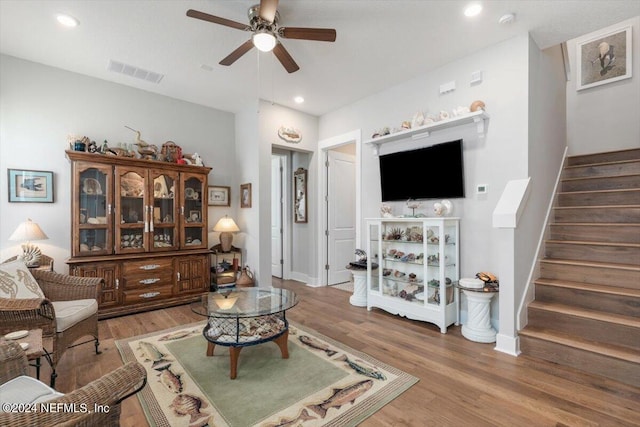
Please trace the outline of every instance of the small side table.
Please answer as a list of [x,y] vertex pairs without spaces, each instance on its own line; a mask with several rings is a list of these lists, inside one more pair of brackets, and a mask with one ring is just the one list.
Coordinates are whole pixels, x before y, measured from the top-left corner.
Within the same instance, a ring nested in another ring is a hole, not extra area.
[[[354,290],[353,294],[349,299],[350,304],[359,307],[367,307],[367,269],[366,264],[362,266],[355,263],[351,263],[345,267],[350,270],[353,276],[354,286]],[[372,270],[376,270],[378,266],[375,262],[372,266]]]
[[25,352],[28,361],[34,361],[34,364],[29,365],[36,368],[36,378],[40,379],[41,358],[44,356],[51,365],[50,355],[43,346],[42,329],[35,329],[33,330],[29,330],[29,334],[25,337],[14,340],[18,343],[28,343],[29,345]]
[[467,322],[461,328],[462,335],[466,338],[472,341],[484,343],[492,343],[496,341],[496,330],[491,326],[490,307],[491,300],[494,295],[499,292],[499,288],[487,286],[483,288],[467,288],[458,285],[458,288],[462,290],[467,299],[468,315]]

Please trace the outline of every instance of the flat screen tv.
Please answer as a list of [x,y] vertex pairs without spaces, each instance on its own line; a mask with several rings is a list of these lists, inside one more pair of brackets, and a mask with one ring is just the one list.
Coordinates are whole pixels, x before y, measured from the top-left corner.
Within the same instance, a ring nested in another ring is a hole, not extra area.
[[465,197],[462,140],[458,140],[413,150],[398,152],[379,156],[382,197],[382,202],[395,201],[405,201],[409,199],[460,198]]

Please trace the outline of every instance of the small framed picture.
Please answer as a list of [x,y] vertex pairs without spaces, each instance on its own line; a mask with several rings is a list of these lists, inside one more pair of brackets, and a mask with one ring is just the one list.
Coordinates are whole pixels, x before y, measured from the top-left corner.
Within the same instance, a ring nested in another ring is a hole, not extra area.
[[54,203],[54,187],[53,172],[49,171],[21,170],[13,169],[8,169],[8,202],[29,202]]
[[230,187],[226,186],[208,186],[208,206],[230,206]]
[[197,210],[193,210],[189,212],[188,222],[201,222],[201,212]]
[[245,183],[247,184],[242,184],[240,187],[240,196],[241,194],[240,207],[243,208],[251,208],[251,200],[252,196],[251,191],[251,183]]
[[632,26],[626,26],[614,30],[592,33],[576,41],[577,61],[576,72],[577,76],[576,87],[578,91],[632,77]]

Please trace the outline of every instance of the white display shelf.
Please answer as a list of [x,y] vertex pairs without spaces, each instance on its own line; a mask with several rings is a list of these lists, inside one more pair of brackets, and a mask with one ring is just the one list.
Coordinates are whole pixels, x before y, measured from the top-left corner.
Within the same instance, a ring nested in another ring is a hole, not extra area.
[[382,136],[365,141],[364,143],[372,146],[374,150],[374,154],[378,155],[380,145],[391,142],[410,139],[417,139],[428,138],[432,132],[470,124],[475,124],[479,138],[484,138],[485,134],[485,122],[489,119],[489,115],[482,110],[431,123],[414,128],[405,130],[387,135]]

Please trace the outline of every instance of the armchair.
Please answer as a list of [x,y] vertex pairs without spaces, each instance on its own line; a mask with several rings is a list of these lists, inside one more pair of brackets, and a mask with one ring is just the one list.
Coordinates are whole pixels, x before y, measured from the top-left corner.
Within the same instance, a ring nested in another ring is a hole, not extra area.
[[[64,395],[56,392],[41,382],[25,375],[27,364],[25,353],[15,341],[0,341],[0,402],[9,403],[8,409],[11,409],[11,403],[29,403],[36,406],[29,406],[38,410],[40,405],[48,407],[68,409],[54,411],[36,410],[32,412],[24,411],[5,413],[0,409],[0,425],[8,427],[37,426],[119,426],[122,401],[141,390],[146,384],[146,371],[139,362],[130,362],[81,388]],[[96,405],[109,411],[95,411]]]
[[[89,335],[93,337],[96,354],[100,354],[99,347],[97,316],[97,300],[104,280],[100,278],[87,278],[70,276],[50,271],[32,270],[30,272],[44,294],[44,298],[0,298],[0,335],[23,329],[43,329],[43,338],[51,337],[52,345],[48,357],[52,369],[50,385],[55,387],[56,369],[57,364],[66,350],[81,337]],[[16,283],[11,281],[11,273],[10,264],[0,264],[0,285],[8,289]],[[15,273],[15,278],[26,274],[24,269]],[[2,271],[4,266],[8,271]]]

